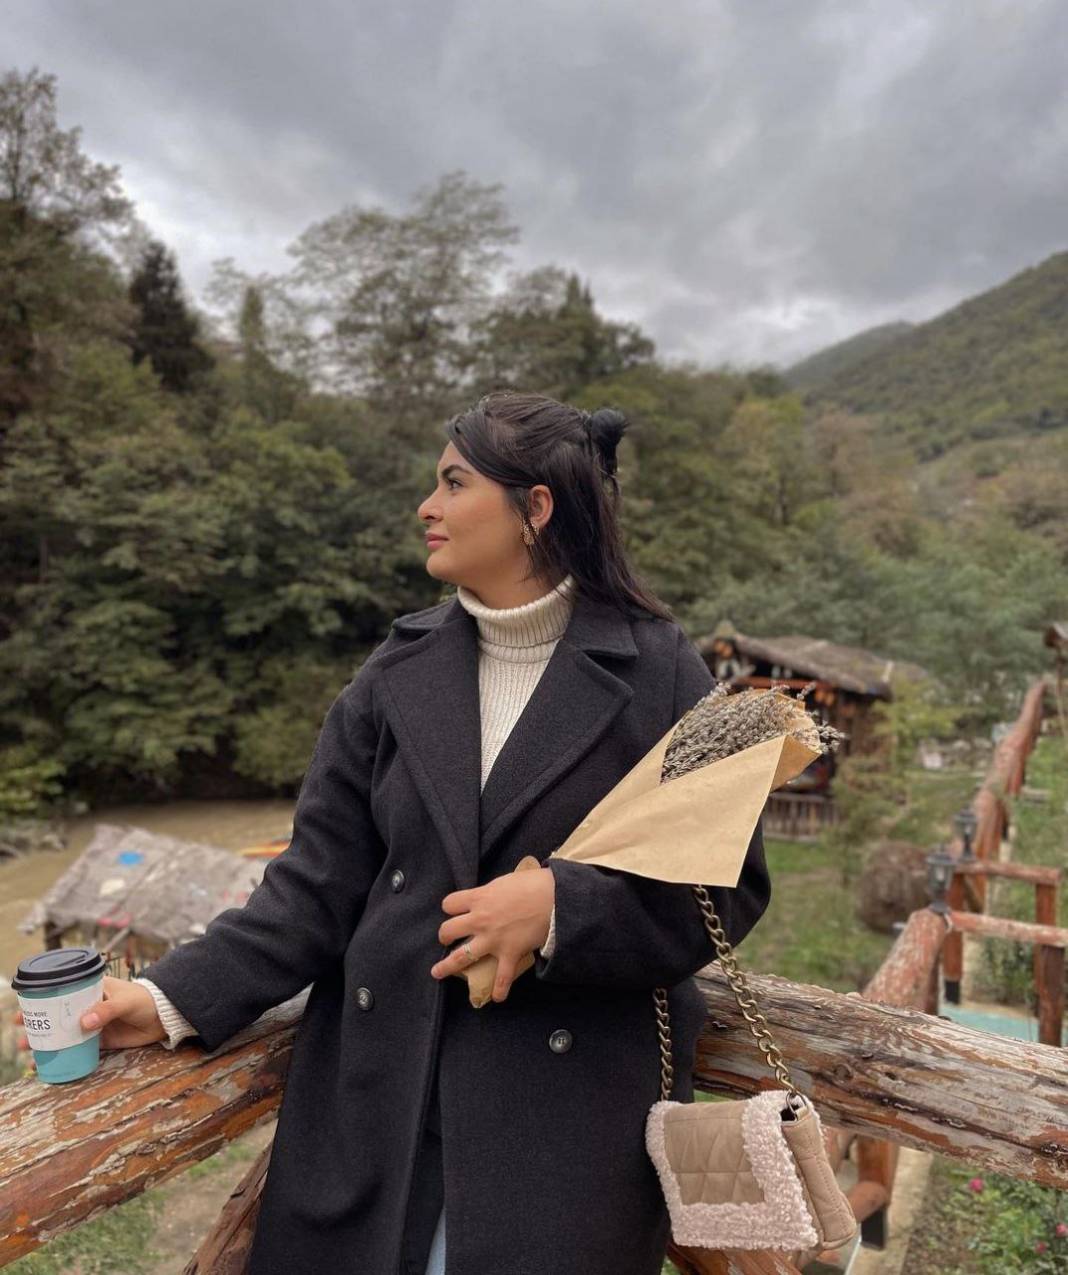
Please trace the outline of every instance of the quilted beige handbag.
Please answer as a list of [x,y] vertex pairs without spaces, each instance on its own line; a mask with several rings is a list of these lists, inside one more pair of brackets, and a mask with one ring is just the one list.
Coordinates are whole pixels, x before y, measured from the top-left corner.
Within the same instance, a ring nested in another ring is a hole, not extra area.
[[839,1187],[824,1144],[820,1119],[811,1101],[796,1089],[734,958],[705,887],[693,886],[708,931],[739,1005],[768,1064],[786,1088],[764,1090],[749,1099],[681,1103],[668,1100],[672,1085],[670,1026],[666,989],[654,989],[661,1053],[661,1099],[650,1108],[646,1124],[646,1147],[657,1171],[667,1204],[673,1241],[681,1246],[721,1249],[775,1249],[815,1251],[837,1248],[854,1237],[859,1227],[848,1200]]

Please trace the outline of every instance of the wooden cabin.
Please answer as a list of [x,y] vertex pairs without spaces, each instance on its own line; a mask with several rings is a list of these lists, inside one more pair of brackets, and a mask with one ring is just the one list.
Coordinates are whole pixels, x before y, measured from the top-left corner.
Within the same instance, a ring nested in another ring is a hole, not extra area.
[[817,758],[805,771],[769,797],[765,818],[765,829],[801,839],[816,836],[824,825],[835,820],[831,789],[838,758],[855,752],[868,753],[877,750],[872,709],[877,701],[890,701],[901,681],[930,681],[930,674],[918,664],[887,658],[868,650],[803,635],[756,637],[741,633],[726,619],[711,634],[694,641],[718,681],[726,681],[734,689],[785,683],[794,694],[815,681],[804,701],[810,712],[845,735],[838,751]]

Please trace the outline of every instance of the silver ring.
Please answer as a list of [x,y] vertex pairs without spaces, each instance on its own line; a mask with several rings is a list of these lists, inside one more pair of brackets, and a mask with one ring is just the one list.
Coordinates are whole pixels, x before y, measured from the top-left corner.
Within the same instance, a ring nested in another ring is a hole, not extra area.
[[470,939],[462,944],[462,948],[466,953],[469,961],[473,961],[475,959],[472,952],[470,944]]

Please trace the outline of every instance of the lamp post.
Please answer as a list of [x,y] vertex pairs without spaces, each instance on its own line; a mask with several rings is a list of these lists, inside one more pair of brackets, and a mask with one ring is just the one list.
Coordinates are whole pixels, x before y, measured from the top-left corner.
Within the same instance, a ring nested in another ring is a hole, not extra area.
[[928,893],[931,898],[930,908],[936,912],[945,913],[951,910],[945,897],[952,879],[956,859],[945,851],[945,843],[941,842],[937,851],[930,853],[926,856]]
[[[926,855],[927,879],[928,893],[931,899],[929,906],[933,911],[944,915],[951,911],[946,897],[953,875],[956,859],[945,851],[945,843],[940,843],[938,850]],[[944,998],[948,1002],[960,1004],[960,980],[943,979]]]
[[972,841],[977,829],[977,815],[972,807],[968,806],[960,810],[954,817],[954,824],[961,837],[963,844],[960,859],[970,861],[975,858]]

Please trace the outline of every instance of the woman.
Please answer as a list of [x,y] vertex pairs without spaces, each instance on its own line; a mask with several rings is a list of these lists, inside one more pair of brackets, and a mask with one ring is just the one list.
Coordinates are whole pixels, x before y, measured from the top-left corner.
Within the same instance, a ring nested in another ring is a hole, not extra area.
[[[548,857],[589,811],[714,683],[706,665],[664,606],[641,586],[627,564],[617,517],[616,448],[627,422],[612,409],[589,414],[537,394],[494,394],[449,422],[434,489],[417,511],[428,532],[428,573],[457,587],[457,597],[395,620],[389,634],[330,707],[298,798],[291,845],[270,864],[244,907],[222,911],[200,938],[171,950],[133,982],[112,979],[82,1024],[102,1023],[105,1048],[194,1035],[213,1051],[270,1007],[312,985],[292,1053],[250,1264],[252,1275],[331,1271],[379,1275],[659,1275],[668,1237],[668,1217],[644,1140],[645,1114],[659,1096],[660,1064],[652,988],[668,985],[673,1034],[674,1100],[692,1100],[696,1041],[706,1013],[692,974],[716,958],[690,888]],[[730,942],[738,944],[768,906],[770,890],[759,823],[736,888],[708,886]],[[489,952],[499,961],[492,1002],[475,1011],[458,971]],[[540,871],[512,872],[527,854],[543,860]],[[518,961],[532,952],[535,965],[516,978]]]

